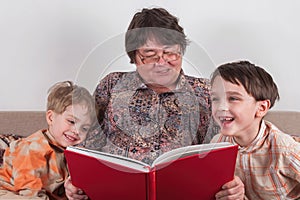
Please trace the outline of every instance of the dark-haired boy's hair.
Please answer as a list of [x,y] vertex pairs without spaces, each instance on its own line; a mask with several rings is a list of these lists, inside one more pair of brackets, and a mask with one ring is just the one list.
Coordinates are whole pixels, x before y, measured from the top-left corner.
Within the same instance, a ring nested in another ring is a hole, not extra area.
[[272,76],[262,68],[253,64],[248,61],[240,61],[238,62],[233,62],[224,64],[219,66],[214,72],[211,77],[211,83],[213,84],[214,80],[217,76],[221,76],[225,80],[237,85],[241,85],[244,87],[248,94],[254,97],[256,101],[266,100],[270,100],[271,103],[270,108],[275,104],[276,100],[280,99],[278,89],[276,84],[273,80]]

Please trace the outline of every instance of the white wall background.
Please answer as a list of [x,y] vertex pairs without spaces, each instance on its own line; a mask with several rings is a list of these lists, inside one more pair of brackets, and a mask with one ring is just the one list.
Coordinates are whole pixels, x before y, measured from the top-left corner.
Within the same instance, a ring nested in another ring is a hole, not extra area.
[[[144,0],[107,0],[101,1],[86,0],[0,0],[0,110],[45,110],[47,89],[57,81],[72,80],[86,86],[91,91],[103,75],[109,71],[135,69],[130,65],[123,49],[123,35],[134,13],[144,7],[156,6],[165,8],[180,19],[180,23],[191,41],[191,50],[187,51],[184,68],[187,72],[196,75],[208,77],[217,65],[225,62],[246,59],[264,68],[271,73],[279,87],[281,99],[273,109],[278,110],[300,110],[298,86],[299,79],[300,33],[300,1],[294,0],[253,0],[249,1],[233,0],[220,1],[214,0],[194,0],[162,0],[158,1]],[[195,72],[195,67],[188,67],[189,63],[197,67]]]

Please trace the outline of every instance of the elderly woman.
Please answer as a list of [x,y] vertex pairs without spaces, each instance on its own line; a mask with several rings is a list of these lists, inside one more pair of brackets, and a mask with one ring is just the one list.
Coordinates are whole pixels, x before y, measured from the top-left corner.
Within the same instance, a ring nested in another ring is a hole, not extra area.
[[[152,9],[145,9],[135,14],[126,32],[125,45],[131,63],[136,64],[136,71],[130,72],[115,72],[111,73],[101,80],[94,93],[98,115],[99,128],[92,132],[85,143],[85,147],[133,158],[150,164],[156,158],[163,153],[175,148],[190,145],[203,143],[206,134],[208,129],[211,115],[210,86],[207,79],[193,77],[185,75],[182,69],[182,58],[188,42],[182,28],[178,23],[178,19],[162,8],[154,8]],[[221,199],[242,199],[244,191],[243,185],[240,179],[236,178],[223,186],[224,190],[215,195]],[[82,199],[87,198],[80,189],[73,186],[69,179],[65,184],[66,192],[69,199]]]

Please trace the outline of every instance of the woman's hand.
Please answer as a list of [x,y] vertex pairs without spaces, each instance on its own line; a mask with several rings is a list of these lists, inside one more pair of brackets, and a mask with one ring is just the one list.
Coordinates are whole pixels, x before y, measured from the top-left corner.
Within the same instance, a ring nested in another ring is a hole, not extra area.
[[218,192],[215,196],[217,200],[241,200],[245,199],[245,191],[243,182],[241,181],[239,177],[235,176],[233,180],[229,182],[228,182],[222,186],[222,190]]
[[76,187],[72,184],[71,179],[72,178],[68,177],[65,182],[64,184],[66,195],[69,200],[87,200],[88,198],[88,196],[84,194],[84,192],[80,189]]

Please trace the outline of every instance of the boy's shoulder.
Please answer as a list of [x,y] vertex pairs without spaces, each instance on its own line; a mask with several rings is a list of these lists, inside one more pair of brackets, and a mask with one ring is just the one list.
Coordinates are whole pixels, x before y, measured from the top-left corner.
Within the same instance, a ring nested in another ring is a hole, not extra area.
[[35,149],[39,151],[41,151],[45,145],[46,144],[48,143],[47,140],[44,135],[43,130],[40,130],[32,134],[27,137],[23,138],[21,138],[10,143],[12,144],[8,145],[10,146],[10,149],[20,150],[25,149]]
[[21,139],[22,142],[30,142],[28,143],[42,140],[44,140],[44,136],[43,132],[46,132],[43,130],[39,130],[26,137]]
[[300,149],[300,143],[295,140],[292,136],[287,133],[282,132],[281,130],[276,127],[277,126],[272,123],[267,121],[265,121],[268,131],[268,140],[272,142],[269,143],[277,146],[282,148],[281,149],[285,148],[286,149],[290,149],[293,147]]

